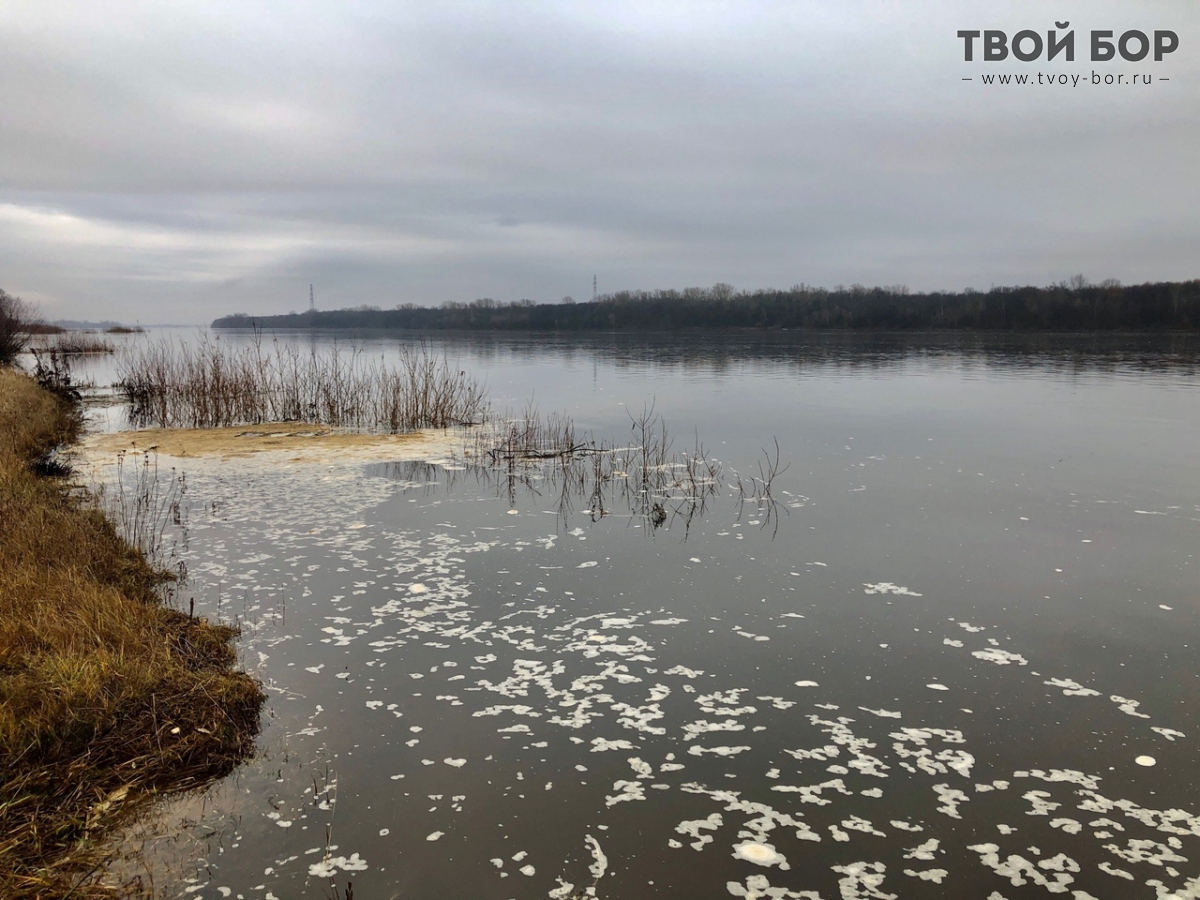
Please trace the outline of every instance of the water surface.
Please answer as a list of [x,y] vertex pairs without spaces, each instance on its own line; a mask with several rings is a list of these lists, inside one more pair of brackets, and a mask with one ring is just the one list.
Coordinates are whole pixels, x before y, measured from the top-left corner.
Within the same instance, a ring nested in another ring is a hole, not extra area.
[[[487,381],[496,404],[566,411],[598,436],[624,441],[634,416],[653,403],[682,448],[700,440],[724,465],[726,486],[701,515],[654,528],[613,499],[608,515],[545,480],[512,485],[453,459],[423,464],[272,465],[185,461],[190,511],[186,553],[197,612],[242,624],[245,662],[270,688],[260,757],[210,791],[170,802],[129,844],[168,896],[314,897],[352,883],[355,897],[1036,897],[1055,892],[1075,897],[1200,897],[1196,549],[1200,544],[1200,434],[1195,339],[1127,336],[982,339],[958,336],[533,337],[486,335],[425,338]],[[788,468],[774,481],[775,508],[738,504],[728,486],[757,468],[776,438]],[[388,354],[399,337],[357,336],[365,352]],[[281,335],[321,347],[334,337]],[[111,380],[111,362],[98,363],[95,377]]]

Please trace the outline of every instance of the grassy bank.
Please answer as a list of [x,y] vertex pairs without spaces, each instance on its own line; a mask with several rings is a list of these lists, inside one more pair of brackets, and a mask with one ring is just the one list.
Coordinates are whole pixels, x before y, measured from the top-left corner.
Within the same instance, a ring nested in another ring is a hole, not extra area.
[[33,474],[36,461],[55,446],[74,437],[75,426],[70,406],[23,375],[0,369],[0,895],[6,898],[111,896],[90,878],[104,866],[104,834],[140,809],[157,793],[190,788],[227,772],[252,749],[263,694],[254,679],[234,670],[233,632],[166,607],[161,589],[169,576],[154,570],[137,550],[123,541],[103,514],[69,492],[65,483]]

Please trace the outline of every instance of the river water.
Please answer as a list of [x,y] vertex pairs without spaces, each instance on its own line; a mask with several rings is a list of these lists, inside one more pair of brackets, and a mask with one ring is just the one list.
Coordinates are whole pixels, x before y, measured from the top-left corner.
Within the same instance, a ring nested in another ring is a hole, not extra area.
[[[1200,897],[1200,618],[1200,441],[1199,340],[1155,337],[774,336],[433,336],[432,347],[487,381],[494,405],[564,411],[601,439],[628,440],[631,418],[653,403],[681,450],[699,440],[723,466],[722,488],[690,519],[674,507],[659,528],[613,499],[610,512],[546,479],[514,483],[456,460],[275,466],[185,459],[189,513],[185,555],[196,612],[242,625],[241,655],[270,693],[258,756],[218,786],[169,801],[128,837],[125,873],[141,872],[166,896],[261,898],[346,895],[362,898],[665,898]],[[781,473],[772,481],[773,504],[739,503],[732,485],[759,473],[778,441]],[[402,337],[357,336],[369,352],[388,354]],[[279,336],[324,347],[332,337]],[[111,362],[97,363],[95,378],[111,379]]]

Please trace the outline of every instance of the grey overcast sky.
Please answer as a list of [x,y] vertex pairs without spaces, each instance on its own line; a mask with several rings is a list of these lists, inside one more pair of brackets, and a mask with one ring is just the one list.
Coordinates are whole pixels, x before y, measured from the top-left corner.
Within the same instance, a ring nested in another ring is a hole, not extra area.
[[[589,298],[595,273],[602,291],[731,283],[738,287],[904,283],[914,290],[1050,283],[1075,274],[1132,281],[1200,278],[1200,2],[810,0],[714,2],[404,2],[0,0],[0,286],[38,304],[44,316],[195,324],[225,313],[303,310],[312,281],[320,308],[448,301]],[[965,61],[958,29],[1053,30],[1057,18],[1075,32],[1075,61]],[[1161,62],[1090,61],[1091,29],[1177,31],[1180,48]],[[983,73],[1081,75],[1078,85],[984,85]],[[1092,85],[1092,73],[1153,76],[1152,84]]]

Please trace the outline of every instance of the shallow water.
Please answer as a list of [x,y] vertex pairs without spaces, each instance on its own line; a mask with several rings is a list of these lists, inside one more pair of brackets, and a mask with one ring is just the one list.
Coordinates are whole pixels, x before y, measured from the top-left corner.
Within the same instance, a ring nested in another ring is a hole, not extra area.
[[[497,404],[566,411],[598,436],[624,440],[633,414],[653,402],[682,448],[698,438],[725,465],[726,489],[700,516],[653,529],[615,501],[605,518],[543,480],[512,486],[459,464],[293,465],[187,460],[187,559],[197,612],[242,624],[244,660],[270,688],[260,756],[218,787],[168,803],[128,844],[167,896],[288,898],[337,889],[365,897],[873,897],[1200,897],[1196,549],[1200,544],[1200,341],[1146,337],[1005,339],[844,336],[549,338],[485,335],[435,339],[435,346],[487,380]],[[728,490],[735,473],[752,474],[775,437],[789,468],[774,481],[775,509],[739,505]],[[385,354],[396,340],[373,336],[365,346]],[[97,381],[111,379],[111,361],[96,362]]]

